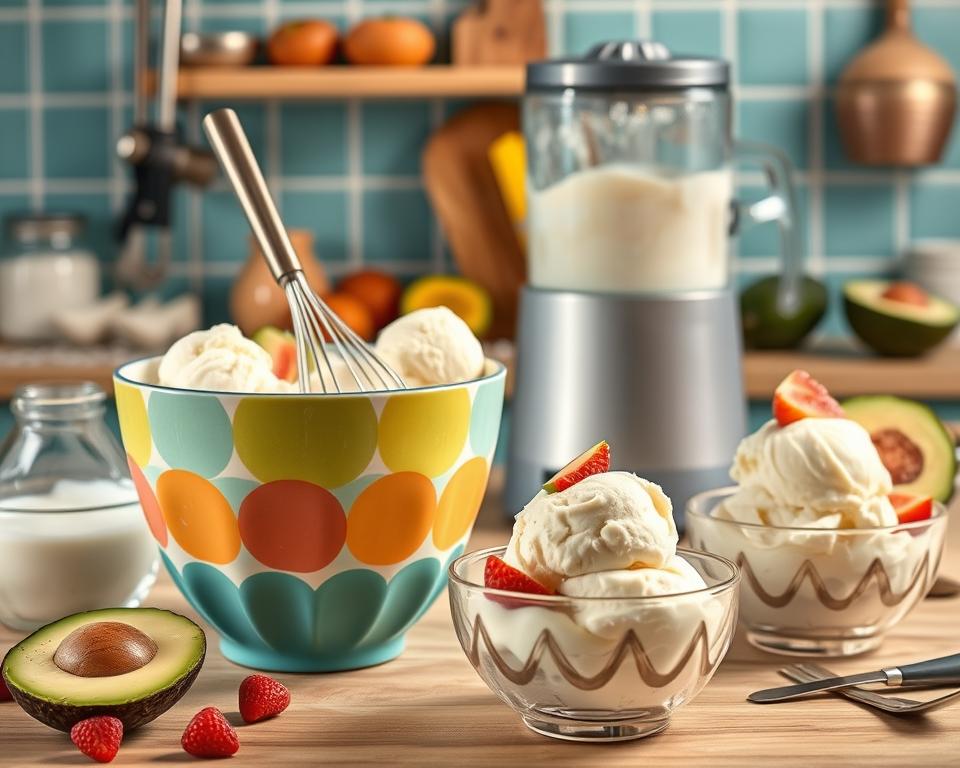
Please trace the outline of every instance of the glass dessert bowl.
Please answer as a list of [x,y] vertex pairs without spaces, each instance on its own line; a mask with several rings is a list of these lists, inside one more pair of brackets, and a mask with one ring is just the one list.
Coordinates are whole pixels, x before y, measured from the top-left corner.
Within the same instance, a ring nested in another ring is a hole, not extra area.
[[473,552],[456,559],[449,568],[449,595],[455,628],[464,653],[488,687],[521,716],[527,727],[540,734],[575,741],[605,741],[633,739],[656,734],[668,726],[671,713],[694,698],[714,674],[729,647],[736,624],[740,576],[736,565],[724,557],[683,549],[677,551],[702,578],[706,586],[692,591],[643,597],[579,597],[533,594],[484,587],[484,569],[488,556],[503,557],[506,548],[498,547]]
[[713,516],[718,507],[738,490],[736,486],[708,491],[692,498],[686,509],[690,545],[735,561],[742,571],[740,615],[749,643],[768,652],[790,655],[845,656],[866,652],[879,646],[886,632],[898,623],[927,594],[936,576],[946,533],[947,517],[945,506],[935,501],[931,518],[884,527],[842,528],[781,527],[744,522]]

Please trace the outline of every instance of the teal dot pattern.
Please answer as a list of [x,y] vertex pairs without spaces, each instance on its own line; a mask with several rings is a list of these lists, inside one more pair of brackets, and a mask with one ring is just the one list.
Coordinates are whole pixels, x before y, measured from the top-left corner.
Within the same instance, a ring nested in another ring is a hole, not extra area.
[[500,427],[504,393],[504,381],[500,379],[478,387],[473,403],[470,426],[469,439],[472,452],[477,456],[487,457],[495,449]]
[[225,468],[233,452],[233,434],[230,419],[217,398],[206,395],[177,394],[154,392],[149,398],[148,413],[154,445],[162,458],[170,467],[186,469],[207,478],[214,477]]

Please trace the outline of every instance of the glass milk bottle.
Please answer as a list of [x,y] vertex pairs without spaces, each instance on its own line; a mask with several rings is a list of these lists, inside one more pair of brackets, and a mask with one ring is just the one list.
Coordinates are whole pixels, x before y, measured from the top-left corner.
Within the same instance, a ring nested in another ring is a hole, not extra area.
[[68,614],[97,608],[138,606],[155,582],[158,565],[157,548],[146,523],[119,444],[104,422],[105,393],[93,383],[27,384],[16,391],[11,406],[17,423],[0,448],[0,622],[17,630],[31,630]]

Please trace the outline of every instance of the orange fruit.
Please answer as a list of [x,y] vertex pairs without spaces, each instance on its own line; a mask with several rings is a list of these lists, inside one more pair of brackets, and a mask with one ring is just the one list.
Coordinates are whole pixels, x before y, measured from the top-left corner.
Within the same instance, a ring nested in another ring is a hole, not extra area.
[[436,50],[436,40],[430,29],[424,23],[412,18],[394,17],[364,19],[352,28],[343,41],[344,57],[353,64],[372,66],[417,66],[425,64],[431,60]]
[[373,315],[364,303],[353,296],[345,293],[337,292],[323,297],[326,303],[340,319],[358,335],[365,340],[369,341],[373,339],[376,330]]
[[272,64],[283,66],[318,66],[330,63],[335,56],[339,34],[337,28],[330,22],[317,19],[306,19],[286,22],[275,29],[268,40],[266,48],[267,56]]
[[399,313],[399,303],[403,288],[399,281],[393,276],[378,270],[366,269],[347,276],[338,284],[338,292],[347,294],[359,300],[370,310],[376,329],[379,330],[395,319]]

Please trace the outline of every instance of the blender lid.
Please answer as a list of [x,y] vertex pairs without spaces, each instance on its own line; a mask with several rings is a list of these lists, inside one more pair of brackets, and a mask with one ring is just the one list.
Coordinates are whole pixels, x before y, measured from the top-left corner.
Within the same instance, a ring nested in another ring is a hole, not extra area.
[[584,57],[550,59],[528,64],[526,72],[526,91],[560,90],[570,88],[597,91],[616,91],[666,89],[680,89],[694,87],[727,87],[729,80],[729,63],[721,58],[674,56],[663,44],[652,41],[611,41],[595,45]]

